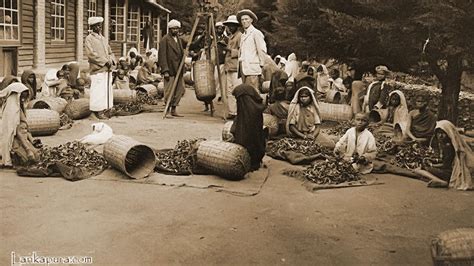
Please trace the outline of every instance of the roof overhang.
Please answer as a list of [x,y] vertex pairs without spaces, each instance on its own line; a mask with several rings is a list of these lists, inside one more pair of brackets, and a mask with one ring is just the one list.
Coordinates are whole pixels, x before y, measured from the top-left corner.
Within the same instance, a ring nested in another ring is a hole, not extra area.
[[145,0],[145,2],[150,4],[155,7],[169,14],[172,12],[168,9],[157,3],[156,0]]

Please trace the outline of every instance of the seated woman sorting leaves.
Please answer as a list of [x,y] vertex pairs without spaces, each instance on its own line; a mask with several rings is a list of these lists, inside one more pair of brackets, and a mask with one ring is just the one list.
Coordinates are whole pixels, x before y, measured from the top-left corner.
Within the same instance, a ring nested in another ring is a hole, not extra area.
[[407,137],[413,140],[418,141],[425,141],[430,140],[434,133],[435,128],[437,119],[436,115],[432,113],[429,109],[428,105],[429,99],[427,95],[420,95],[416,97],[415,104],[416,109],[409,112],[407,124]]
[[401,140],[403,139],[406,134],[407,123],[408,119],[408,109],[405,97],[403,93],[399,90],[395,90],[389,94],[389,101],[387,109],[373,110],[370,112],[372,118],[374,114],[378,114],[382,117],[385,112],[386,118],[380,118],[383,119],[379,122],[383,125],[377,129],[377,133],[389,136],[394,136]]
[[455,188],[459,190],[468,190],[473,189],[473,182],[468,163],[472,163],[474,156],[470,147],[458,132],[456,128],[450,121],[443,120],[437,122],[433,139],[431,145],[438,153],[440,161],[428,162],[423,166],[423,169],[417,169],[415,172],[431,180],[428,185],[431,187],[448,187]]
[[303,139],[316,139],[320,132],[320,126],[321,122],[318,103],[314,95],[314,92],[308,87],[301,87],[296,93],[290,104],[289,109],[286,127],[287,127],[287,133],[293,137]]
[[0,97],[7,99],[2,107],[2,134],[1,145],[2,157],[0,165],[7,168],[10,168],[18,166],[24,166],[35,162],[39,157],[36,149],[33,144],[34,140],[28,130],[28,126],[25,113],[25,108],[24,106],[29,96],[29,89],[24,85],[18,82],[10,85],[0,92]]

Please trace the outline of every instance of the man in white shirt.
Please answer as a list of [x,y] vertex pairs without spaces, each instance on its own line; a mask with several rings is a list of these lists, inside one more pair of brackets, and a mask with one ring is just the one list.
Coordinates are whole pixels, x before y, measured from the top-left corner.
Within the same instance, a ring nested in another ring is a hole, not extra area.
[[259,79],[262,72],[262,68],[264,65],[267,49],[263,33],[259,30],[255,28],[252,24],[258,20],[257,16],[249,9],[243,9],[237,13],[237,18],[244,30],[241,39],[239,53],[239,72],[242,79],[243,83],[253,86],[258,92],[260,84]]

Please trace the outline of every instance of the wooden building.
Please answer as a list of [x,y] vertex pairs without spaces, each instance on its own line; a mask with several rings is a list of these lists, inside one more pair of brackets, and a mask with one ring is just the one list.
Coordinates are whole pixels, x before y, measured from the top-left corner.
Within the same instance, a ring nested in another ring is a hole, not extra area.
[[17,75],[27,69],[35,69],[40,73],[51,67],[56,67],[71,61],[87,62],[87,58],[84,54],[84,41],[89,29],[87,21],[90,16],[104,16],[104,36],[110,37],[110,44],[116,56],[124,56],[130,47],[136,47],[139,51],[144,52],[141,33],[147,19],[153,29],[154,43],[153,47],[157,47],[162,34],[166,27],[170,11],[157,3],[156,0],[0,0],[0,77],[10,74]]

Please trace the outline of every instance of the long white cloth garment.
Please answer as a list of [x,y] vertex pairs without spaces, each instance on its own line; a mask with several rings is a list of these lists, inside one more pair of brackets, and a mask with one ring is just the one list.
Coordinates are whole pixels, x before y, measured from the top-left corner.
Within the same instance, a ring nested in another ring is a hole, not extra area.
[[351,165],[358,171],[363,174],[366,174],[371,172],[373,168],[373,164],[372,162],[375,158],[377,153],[376,141],[371,132],[366,129],[359,134],[356,133],[356,129],[357,128],[353,127],[346,131],[346,132],[336,144],[335,151],[341,151],[344,155],[344,159],[349,161],[356,151],[360,156],[366,157],[370,162],[368,165],[355,164]]
[[[109,78],[107,81],[107,76],[108,72],[101,72],[103,73],[98,73],[90,76],[91,80],[90,93],[90,110],[94,112],[102,111],[109,108],[113,107],[113,99],[112,80],[112,76],[109,72]],[[106,85],[109,80],[109,86]]]

